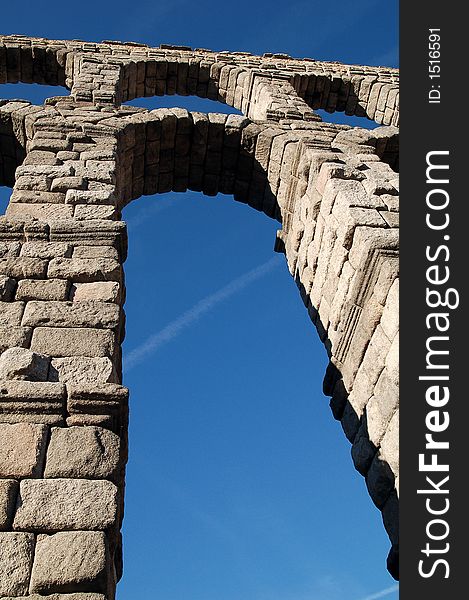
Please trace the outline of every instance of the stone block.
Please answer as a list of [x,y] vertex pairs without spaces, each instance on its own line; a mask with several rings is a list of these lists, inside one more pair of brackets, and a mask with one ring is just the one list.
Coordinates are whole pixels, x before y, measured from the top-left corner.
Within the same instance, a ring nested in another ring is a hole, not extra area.
[[384,369],[379,378],[375,388],[374,395],[368,403],[367,408],[368,429],[371,441],[378,447],[389,423],[399,403],[399,389],[389,377],[386,369]]
[[399,474],[399,410],[396,410],[387,427],[386,432],[381,442],[381,456],[389,465],[394,474]]
[[66,192],[65,201],[67,204],[100,205],[114,205],[116,201],[114,194],[108,191],[103,190],[101,191],[86,191],[71,189]]
[[21,256],[44,259],[50,259],[58,257],[67,257],[71,256],[72,248],[69,244],[58,242],[46,242],[37,241],[33,242],[27,242],[22,245],[21,252]]
[[[19,256],[21,248],[21,242],[6,242],[2,241],[0,244],[0,258],[8,258],[15,257]],[[15,227],[15,230],[18,230],[20,228]]]
[[119,436],[108,430],[100,427],[89,426],[85,427],[53,428],[48,449],[44,477],[49,478],[94,479],[105,479],[116,480],[121,464],[120,445]]
[[[102,532],[92,531],[68,531],[49,536],[44,535],[38,536],[35,558],[31,576],[30,592],[34,593],[47,594],[73,592],[107,592],[108,580],[109,561],[106,537]],[[69,600],[97,600],[100,596],[96,594],[89,595],[73,594]]]
[[45,454],[47,429],[46,425],[25,423],[18,423],[14,424],[0,424],[0,477],[5,478],[14,478],[18,479],[28,477],[40,477],[42,472],[44,458]]
[[7,349],[13,347],[24,347],[28,346],[31,338],[32,329],[28,327],[10,326],[0,326],[0,352],[4,352]]
[[68,426],[77,425],[96,425],[111,429],[113,431],[120,433],[120,428],[127,423],[128,409],[128,389],[122,386],[114,384],[71,384],[68,385],[68,398],[67,409],[70,415],[67,419]]
[[24,257],[12,257],[8,258],[0,258],[0,274],[6,275],[17,279],[30,278],[41,279],[45,278],[47,270],[47,261],[36,258]]
[[116,374],[112,363],[110,359],[106,357],[99,358],[81,357],[69,357],[65,358],[54,358],[52,361],[49,376],[49,381],[60,381],[64,383],[84,383],[86,384],[115,382]]
[[14,379],[32,381],[46,381],[49,368],[50,358],[46,356],[33,352],[25,348],[18,347],[16,348],[11,348],[2,353],[0,357],[0,380],[10,380]]
[[0,597],[11,596],[15,597],[28,594],[31,568],[33,559],[34,543],[34,535],[29,533],[4,532],[0,532]]
[[85,356],[94,357],[113,356],[115,344],[115,338],[114,333],[108,330],[85,328],[71,328],[61,327],[57,328],[49,327],[35,327],[32,337],[31,346],[31,350],[41,353],[46,353],[53,357]]
[[388,375],[395,385],[399,387],[399,334],[397,334],[392,342],[388,352],[385,359],[385,365]]
[[0,479],[0,531],[4,531],[10,528],[13,517],[14,508],[16,501],[16,497],[18,490],[19,484],[16,480]]
[[22,326],[30,326],[39,327],[43,326],[54,327],[66,327],[70,328],[77,327],[102,328],[110,329],[118,327],[119,321],[119,315],[120,311],[118,305],[92,300],[78,302],[66,302],[52,301],[48,302],[38,301],[31,301],[27,303],[22,322]]
[[21,323],[21,319],[24,309],[24,302],[0,302],[0,326],[19,326]]
[[382,460],[381,456],[378,453],[374,458],[368,471],[366,478],[366,483],[368,491],[373,501],[378,508],[382,508],[394,488],[394,475],[386,462]]
[[99,246],[76,246],[73,253],[73,257],[77,259],[102,258],[118,260],[118,251],[113,246],[103,245]]
[[116,260],[105,258],[73,258],[69,259],[65,258],[58,258],[51,260],[49,265],[48,276],[51,278],[56,278],[69,279],[73,281],[82,283],[86,282],[107,281],[120,281],[121,277],[121,266]]
[[0,423],[18,424],[23,423],[50,424],[59,425],[63,423],[66,403],[65,398],[65,386],[60,383],[38,382],[12,380],[0,382]]
[[396,492],[392,491],[382,509],[383,523],[388,534],[391,542],[394,545],[399,543],[399,500]]
[[119,284],[116,282],[97,282],[95,283],[78,283],[73,286],[72,291],[72,297],[74,302],[80,301],[97,300],[107,302],[117,302],[119,298]]
[[68,280],[58,279],[38,280],[26,279],[19,282],[16,294],[16,299],[25,301],[34,300],[52,301],[67,300],[68,296],[69,284]]
[[82,177],[71,176],[67,177],[58,177],[53,180],[49,191],[56,192],[60,192],[65,193],[71,189],[80,190],[84,190],[87,186],[87,181]]
[[395,279],[388,293],[385,306],[382,314],[381,325],[388,338],[392,341],[399,329],[399,279]]
[[109,481],[104,480],[66,479],[25,479],[20,483],[19,504],[13,522],[13,529],[20,530],[49,532],[65,530],[104,530],[116,524],[117,520],[117,487]]
[[75,209],[74,216],[77,219],[83,220],[98,219],[111,219],[115,218],[116,214],[116,210],[113,206],[101,205],[77,205]]
[[33,204],[27,203],[19,203],[10,203],[6,211],[6,216],[11,219],[37,219],[46,222],[65,219],[70,219],[73,215],[73,208],[71,205],[59,204],[41,204],[37,203]]

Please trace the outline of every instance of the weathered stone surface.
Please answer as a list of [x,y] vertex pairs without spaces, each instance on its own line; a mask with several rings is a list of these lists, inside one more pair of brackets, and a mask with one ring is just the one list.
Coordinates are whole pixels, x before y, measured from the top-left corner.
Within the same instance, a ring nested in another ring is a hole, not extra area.
[[36,352],[42,353],[46,353],[54,357],[83,356],[95,357],[112,356],[114,352],[115,342],[115,337],[113,333],[108,330],[84,328],[66,328],[38,327],[34,329],[31,344],[31,349]]
[[69,259],[65,258],[58,258],[51,260],[49,265],[48,274],[49,278],[58,278],[69,279],[75,282],[115,281],[120,281],[121,277],[121,268],[119,264],[116,260],[104,258],[87,259],[73,258]]
[[27,242],[21,246],[21,256],[45,259],[50,259],[58,257],[71,257],[72,248],[69,244],[58,242],[46,242],[37,241],[33,242]]
[[47,430],[46,426],[38,424],[20,423],[15,424],[0,424],[0,477],[11,478],[39,477],[41,475],[45,452]]
[[64,219],[70,219],[73,215],[73,207],[69,205],[59,204],[34,204],[10,203],[6,212],[6,216],[12,219],[37,219],[41,221],[47,222]]
[[100,258],[112,259],[117,261],[119,255],[117,249],[112,246],[101,245],[99,246],[92,246],[84,245],[75,247],[73,254],[73,257],[77,259]]
[[98,300],[108,302],[116,302],[119,297],[119,284],[116,282],[97,282],[93,283],[78,283],[73,286],[72,293],[73,301],[79,301]]
[[386,461],[382,460],[382,458],[378,453],[373,460],[366,476],[366,482],[368,490],[373,501],[378,508],[382,508],[394,487],[394,476],[389,466]]
[[385,434],[381,442],[381,456],[389,465],[395,474],[399,473],[399,410],[396,410],[390,421]]
[[19,282],[16,296],[17,300],[22,300],[26,301],[33,300],[56,301],[63,300],[67,300],[68,296],[69,284],[68,280],[56,279],[40,280],[26,279]]
[[77,302],[60,302],[52,301],[48,302],[36,301],[31,301],[27,303],[22,322],[22,326],[33,326],[38,327],[42,326],[57,327],[115,328],[119,323],[119,307],[115,304],[92,300]]
[[0,479],[0,531],[4,531],[10,528],[13,517],[13,513],[17,495],[19,484],[16,480]]
[[113,206],[83,205],[77,205],[75,209],[74,216],[77,219],[113,219],[116,215],[116,211]]
[[10,380],[14,379],[18,380],[41,381],[46,381],[49,368],[50,358],[46,356],[33,352],[25,348],[15,347],[7,350],[0,355],[0,379]]
[[122,425],[126,423],[128,416],[128,389],[122,386],[114,384],[80,384],[70,383],[68,386],[68,396],[67,409],[70,415],[67,419],[68,426],[77,425],[96,425],[111,429],[112,431],[119,432]]
[[[31,592],[45,594],[69,592],[107,592],[109,562],[107,545],[104,533],[93,531],[73,531],[71,532],[60,532],[50,536],[38,536],[35,558],[31,578]],[[77,594],[66,598],[72,600],[97,600],[101,597],[97,594],[87,595]]]
[[0,326],[19,326],[21,323],[21,318],[23,314],[24,308],[24,302],[0,302]]
[[51,185],[51,192],[61,192],[65,193],[70,189],[76,189],[78,190],[86,188],[86,180],[81,177],[77,177],[72,176],[68,177],[61,177],[54,179]]
[[13,526],[15,530],[39,531],[46,532],[66,530],[104,530],[115,524],[117,517],[117,487],[109,481],[103,480],[92,481],[83,479],[52,479],[40,480],[26,479],[21,482],[19,496],[20,502],[15,515]]
[[0,596],[17,596],[24,595],[28,593],[31,566],[33,558],[34,542],[34,535],[27,533],[22,533],[0,532]]
[[89,426],[85,427],[53,428],[48,449],[44,477],[48,478],[99,479],[107,479],[114,480],[119,470],[121,461],[120,454],[120,443],[119,436],[106,429],[98,427]]
[[22,257],[17,257],[13,258],[0,258],[0,274],[6,275],[17,279],[28,278],[43,278],[46,276],[47,266],[47,261],[38,258]]
[[110,359],[106,357],[99,358],[79,357],[70,357],[66,358],[53,358],[49,374],[49,380],[54,381],[60,381],[64,383],[84,383],[88,384],[99,383],[107,383],[114,382],[116,375],[113,365]]
[[13,347],[24,347],[28,346],[31,338],[32,329],[28,327],[12,326],[0,326],[0,352],[3,352],[7,349]]
[[0,381],[0,423],[16,424],[21,423],[29,423],[59,425],[63,423],[66,404],[65,389],[64,385],[60,383],[36,382],[13,380]]

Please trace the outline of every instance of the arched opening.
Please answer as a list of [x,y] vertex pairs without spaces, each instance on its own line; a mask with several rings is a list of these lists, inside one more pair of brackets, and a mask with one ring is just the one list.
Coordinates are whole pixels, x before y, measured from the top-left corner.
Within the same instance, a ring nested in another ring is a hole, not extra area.
[[316,111],[326,123],[328,122],[346,125],[353,127],[359,127],[370,130],[380,127],[380,124],[367,118],[362,116],[348,115],[344,112],[335,111],[333,112],[329,112],[323,109],[317,109]]
[[160,108],[182,108],[192,112],[231,114],[242,115],[241,111],[226,104],[221,103],[218,101],[205,98],[200,98],[196,96],[183,96],[178,95],[174,96],[156,96],[137,98],[126,103],[128,105],[145,108],[152,110]]
[[[349,447],[340,428],[332,421],[327,400],[320,391],[327,356],[298,298],[298,292],[283,262],[190,322],[187,327],[177,328],[178,317],[255,267],[270,260],[277,223],[221,194],[212,199],[191,192],[138,199],[122,211],[129,226],[129,257],[125,265],[127,289],[127,335],[124,347],[124,383],[131,388],[130,452],[124,532],[125,570],[118,588],[118,600],[130,599],[135,593],[157,593],[172,600],[186,596],[199,600],[223,595],[233,600],[248,596],[281,598],[291,595],[342,599],[347,592],[361,598],[368,590],[390,587],[390,579],[381,566],[388,546],[378,513],[370,502],[361,477],[351,469]],[[160,332],[169,329],[169,338],[163,335],[126,371],[126,357]]]
[[46,99],[58,96],[69,96],[69,91],[64,87],[58,85],[54,86],[37,84],[15,83],[2,84],[0,88],[0,99],[5,99],[12,100],[19,99],[28,101],[35,105],[43,105]]

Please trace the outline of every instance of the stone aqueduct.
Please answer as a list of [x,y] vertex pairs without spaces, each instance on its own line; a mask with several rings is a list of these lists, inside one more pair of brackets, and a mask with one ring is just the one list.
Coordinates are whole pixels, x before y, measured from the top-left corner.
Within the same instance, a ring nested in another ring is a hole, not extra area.
[[[124,332],[123,302],[125,297],[122,266],[126,256],[126,229],[119,212],[128,202],[143,195],[188,190],[229,194],[281,223],[275,250],[285,253],[287,264],[330,358],[323,391],[331,397],[331,409],[351,443],[354,462],[382,516],[391,544],[387,568],[397,577],[398,535],[398,136],[399,105],[398,72],[394,69],[343,65],[272,54],[258,56],[163,45],[157,49],[138,44],[111,42],[52,41],[18,36],[0,37],[0,84],[20,82],[67,86],[70,96],[50,98],[40,107],[25,101],[0,101],[0,184],[14,188],[5,215],[0,220],[0,599],[49,595],[54,600],[112,600],[122,571],[120,528],[123,515],[123,487],[127,448],[128,390],[121,385],[121,349]],[[195,95],[221,101],[242,111],[243,115],[189,113],[181,108],[149,110],[121,105],[132,98],[166,94]],[[323,122],[314,109],[367,117],[383,126],[371,131]]]

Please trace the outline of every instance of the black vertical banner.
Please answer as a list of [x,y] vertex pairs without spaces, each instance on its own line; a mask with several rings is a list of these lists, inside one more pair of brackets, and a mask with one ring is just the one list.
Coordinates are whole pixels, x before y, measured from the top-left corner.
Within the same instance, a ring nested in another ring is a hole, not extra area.
[[462,11],[463,5],[452,0],[441,2],[430,0],[424,3],[402,2],[400,8],[401,61],[400,121],[401,273],[400,359],[401,371],[400,453],[401,459],[400,496],[400,599],[451,600],[467,597],[469,528],[467,514],[469,502],[469,395],[466,382],[469,366],[466,338],[469,334],[468,311],[469,233],[468,224],[469,189],[464,180],[469,178],[469,162],[465,161],[465,146],[469,145],[467,112],[469,107],[468,81],[463,61],[469,34]]

